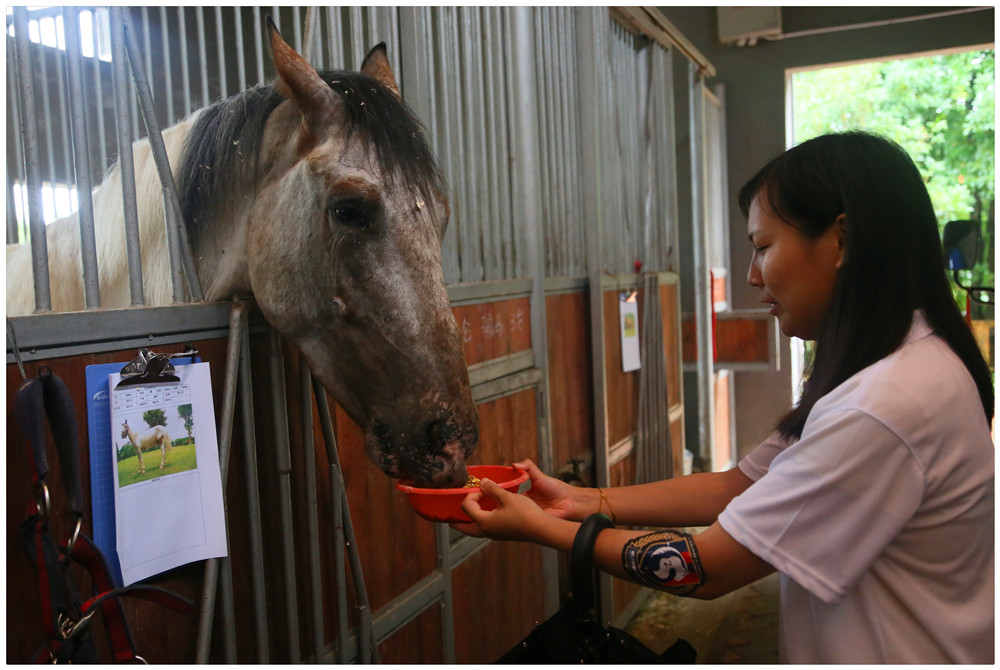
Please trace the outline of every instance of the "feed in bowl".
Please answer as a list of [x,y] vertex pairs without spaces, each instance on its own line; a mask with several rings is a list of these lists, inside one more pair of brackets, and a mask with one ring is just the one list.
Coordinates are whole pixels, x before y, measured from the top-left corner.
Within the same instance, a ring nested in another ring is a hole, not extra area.
[[[528,480],[527,473],[509,466],[473,465],[467,467],[469,478],[462,487],[438,489],[414,487],[409,481],[396,481],[396,488],[405,493],[409,503],[421,518],[436,522],[455,523],[467,523],[472,521],[461,508],[462,501],[471,493],[478,490],[478,480],[486,478],[492,480],[505,490],[516,493],[522,483]],[[488,496],[483,496],[479,503],[484,510],[496,509],[496,503]]]

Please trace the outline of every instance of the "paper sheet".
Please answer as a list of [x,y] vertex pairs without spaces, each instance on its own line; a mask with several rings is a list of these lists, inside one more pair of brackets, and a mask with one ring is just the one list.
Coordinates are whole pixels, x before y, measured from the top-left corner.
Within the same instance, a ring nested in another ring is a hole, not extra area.
[[630,298],[622,296],[619,301],[620,311],[621,333],[622,367],[624,373],[640,369],[640,351],[638,329],[638,305],[634,298],[634,292]]
[[125,586],[189,562],[227,555],[226,537],[216,429],[208,363],[175,366],[179,384],[115,388],[120,380],[118,372],[110,375],[112,448],[108,457],[112,462],[117,551]]

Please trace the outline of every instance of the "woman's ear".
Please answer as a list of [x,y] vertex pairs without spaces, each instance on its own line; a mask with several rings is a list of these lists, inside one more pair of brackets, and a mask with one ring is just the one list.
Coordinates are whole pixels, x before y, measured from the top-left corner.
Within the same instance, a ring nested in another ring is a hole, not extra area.
[[836,268],[839,269],[843,266],[846,250],[846,241],[848,233],[846,215],[842,213],[838,216],[833,225],[835,226],[837,231],[838,255],[838,259],[836,263]]

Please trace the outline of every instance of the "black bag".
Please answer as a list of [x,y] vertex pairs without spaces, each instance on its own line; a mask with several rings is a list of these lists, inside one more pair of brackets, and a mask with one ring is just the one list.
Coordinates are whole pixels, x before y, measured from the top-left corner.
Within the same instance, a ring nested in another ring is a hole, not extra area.
[[589,663],[594,664],[683,664],[696,662],[696,651],[687,641],[680,639],[662,654],[656,654],[632,635],[613,627],[606,628],[599,623],[592,611],[594,600],[592,557],[597,535],[604,529],[613,527],[611,520],[603,514],[593,514],[583,522],[575,538],[572,550],[570,567],[572,591],[571,600],[518,644],[495,662],[499,664],[526,664],[530,663],[569,664]]

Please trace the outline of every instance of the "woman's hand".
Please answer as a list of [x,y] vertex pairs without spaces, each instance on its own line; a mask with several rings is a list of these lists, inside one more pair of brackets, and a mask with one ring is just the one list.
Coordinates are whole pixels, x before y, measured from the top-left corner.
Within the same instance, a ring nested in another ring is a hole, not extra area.
[[528,473],[531,483],[531,488],[526,494],[528,498],[535,502],[541,509],[558,518],[572,520],[580,518],[576,511],[576,498],[581,491],[577,488],[544,473],[529,459],[512,464],[514,468]]
[[[548,520],[554,520],[527,496],[506,491],[490,479],[482,479],[480,483],[480,491],[471,492],[462,503],[461,507],[474,523],[451,524],[454,528],[468,535],[499,540],[539,541],[538,529]],[[497,505],[494,510],[483,510],[481,503],[487,497],[493,499]]]

